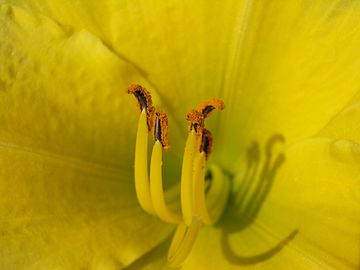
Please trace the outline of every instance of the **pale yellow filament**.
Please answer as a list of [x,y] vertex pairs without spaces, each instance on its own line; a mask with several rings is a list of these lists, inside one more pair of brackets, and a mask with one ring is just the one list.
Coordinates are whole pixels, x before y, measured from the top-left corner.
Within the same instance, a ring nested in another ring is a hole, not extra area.
[[199,216],[201,220],[204,224],[209,225],[213,223],[209,215],[206,204],[205,193],[205,164],[206,160],[205,153],[201,152],[197,157],[194,163],[194,210]]
[[193,213],[192,209],[193,199],[193,164],[197,143],[197,137],[195,131],[190,131],[187,139],[183,158],[181,178],[181,204],[184,223],[188,226],[190,226],[192,222],[192,217]]
[[176,252],[183,241],[184,239],[184,237],[188,228],[184,223],[180,223],[177,227],[175,234],[173,236],[171,244],[168,251],[168,260],[173,259],[173,257],[175,253]]
[[135,156],[135,164],[134,169],[135,184],[136,194],[140,205],[147,213],[151,214],[155,214],[150,194],[149,182],[148,173],[147,156],[148,146],[148,131],[146,113],[144,109],[141,113],[138,124],[138,128],[136,137]]
[[179,224],[176,232],[174,236],[169,250],[168,257],[168,263],[170,267],[177,267],[181,266],[191,251],[201,227],[201,222],[195,216],[192,220],[192,223],[189,227],[184,224]]
[[218,221],[222,214],[226,205],[228,198],[230,190],[230,182],[229,178],[224,175],[219,167],[213,164],[209,168],[212,175],[212,180],[209,191],[206,195],[206,203],[209,215],[211,222],[210,224],[214,224]]
[[182,221],[181,215],[172,212],[167,206],[165,201],[162,181],[162,146],[159,141],[155,141],[153,148],[151,160],[150,171],[150,192],[153,206],[158,217],[162,220],[166,222],[178,224]]
[[212,180],[208,194],[205,194],[205,169],[206,157],[204,152],[201,152],[196,159],[194,166],[194,211],[200,218],[203,223],[207,225],[212,225],[216,223],[221,216],[225,206],[229,192],[230,185],[228,179],[223,175],[221,171],[217,166],[213,165],[211,166]]

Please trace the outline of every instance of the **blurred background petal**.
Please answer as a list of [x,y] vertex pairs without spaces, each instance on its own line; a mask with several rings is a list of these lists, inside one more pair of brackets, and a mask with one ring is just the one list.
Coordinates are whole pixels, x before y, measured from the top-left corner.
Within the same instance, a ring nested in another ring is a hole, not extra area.
[[124,98],[126,86],[135,81],[146,85],[146,81],[137,71],[106,48],[97,38],[87,31],[66,32],[54,22],[42,16],[33,16],[21,9],[2,5],[0,11],[0,60],[2,64],[0,74],[0,152],[1,176],[0,191],[2,195],[0,206],[0,269],[51,269],[110,268],[119,269],[129,264],[167,237],[171,229],[157,220],[144,214],[137,203],[133,185],[133,148],[138,111],[134,107],[135,102],[131,96],[131,102]]

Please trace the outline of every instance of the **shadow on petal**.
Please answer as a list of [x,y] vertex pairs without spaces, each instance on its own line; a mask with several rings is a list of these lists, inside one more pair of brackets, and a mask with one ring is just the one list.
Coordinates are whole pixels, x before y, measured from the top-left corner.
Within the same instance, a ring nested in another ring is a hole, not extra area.
[[274,149],[276,144],[284,144],[285,140],[284,136],[280,134],[274,134],[267,140],[264,151],[264,161],[261,163],[262,155],[259,143],[254,141],[248,149],[246,155],[246,168],[240,181],[240,185],[234,188],[234,193],[229,199],[228,206],[224,214],[223,221],[219,225],[222,230],[222,251],[225,257],[230,263],[240,265],[246,265],[255,264],[269,259],[281,251],[282,248],[295,238],[299,231],[295,229],[287,236],[276,245],[252,256],[244,256],[237,253],[230,243],[230,235],[236,233],[243,231],[254,223],[266,199],[270,192],[275,180],[277,174],[279,170],[283,165],[286,159],[283,152],[277,153]]
[[222,236],[221,245],[224,256],[230,263],[238,265],[249,265],[259,263],[265,261],[269,259],[281,251],[282,248],[295,238],[298,233],[297,229],[293,230],[288,236],[279,242],[278,244],[266,251],[252,256],[242,256],[238,254],[233,250],[231,246],[228,238],[228,234],[223,234]]

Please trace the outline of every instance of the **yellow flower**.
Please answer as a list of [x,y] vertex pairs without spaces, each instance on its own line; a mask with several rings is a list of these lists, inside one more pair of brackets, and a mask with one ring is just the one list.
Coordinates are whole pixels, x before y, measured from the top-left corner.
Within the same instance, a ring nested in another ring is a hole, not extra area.
[[136,82],[151,90],[155,104],[168,113],[170,150],[164,156],[164,179],[177,182],[186,136],[186,113],[208,96],[224,99],[226,109],[209,121],[209,129],[214,133],[215,143],[211,161],[232,177],[232,192],[224,215],[218,225],[203,227],[183,269],[358,269],[360,262],[360,96],[359,92],[360,80],[360,4],[356,1],[192,1],[68,1],[0,0],[0,247],[0,269],[166,269],[166,254],[173,227],[143,212],[136,199],[133,177],[134,145],[138,115],[133,107],[133,101],[123,93],[127,86]]

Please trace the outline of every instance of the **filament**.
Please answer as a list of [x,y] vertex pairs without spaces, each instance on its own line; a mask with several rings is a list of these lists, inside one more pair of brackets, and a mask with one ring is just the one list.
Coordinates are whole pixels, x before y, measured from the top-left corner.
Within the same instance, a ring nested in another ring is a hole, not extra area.
[[153,207],[151,198],[150,193],[148,173],[147,149],[148,147],[148,130],[146,110],[145,109],[141,112],[138,124],[138,128],[136,137],[135,156],[134,174],[135,182],[135,186],[137,198],[141,207],[148,213],[153,215],[155,212]]
[[193,201],[192,203],[193,197],[193,164],[195,152],[197,144],[197,137],[196,133],[193,129],[192,131],[190,131],[187,139],[183,158],[181,178],[181,204],[184,223],[188,226],[190,226],[192,221],[192,213],[193,215],[192,207]]
[[198,156],[194,165],[194,210],[204,224],[209,225],[213,225],[218,221],[222,214],[226,204],[230,189],[230,185],[229,180],[225,177],[220,168],[215,165],[210,166],[211,180],[211,184],[209,185],[209,189],[207,193],[205,191],[205,172],[206,154],[202,151]]
[[224,210],[229,196],[230,188],[230,179],[226,176],[225,176],[220,168],[214,164],[212,164],[209,169],[212,176],[211,181],[210,189],[208,191],[206,195],[206,203],[211,223],[209,225],[215,224],[220,218]]
[[170,267],[180,267],[188,256],[191,251],[199,232],[201,225],[201,221],[194,217],[190,226],[186,226],[184,223],[178,225],[178,227],[172,241],[168,254],[168,263]]
[[160,219],[166,222],[172,223],[179,224],[182,220],[181,216],[177,214],[172,212],[167,206],[165,200],[163,188],[162,169],[162,151],[163,151],[161,143],[157,140],[154,145],[152,153],[150,169],[150,192],[153,205],[155,212]]
[[209,215],[207,208],[205,196],[205,165],[206,157],[204,152],[201,152],[197,157],[194,166],[194,210],[198,215],[203,223],[207,225],[209,225],[213,223]]

